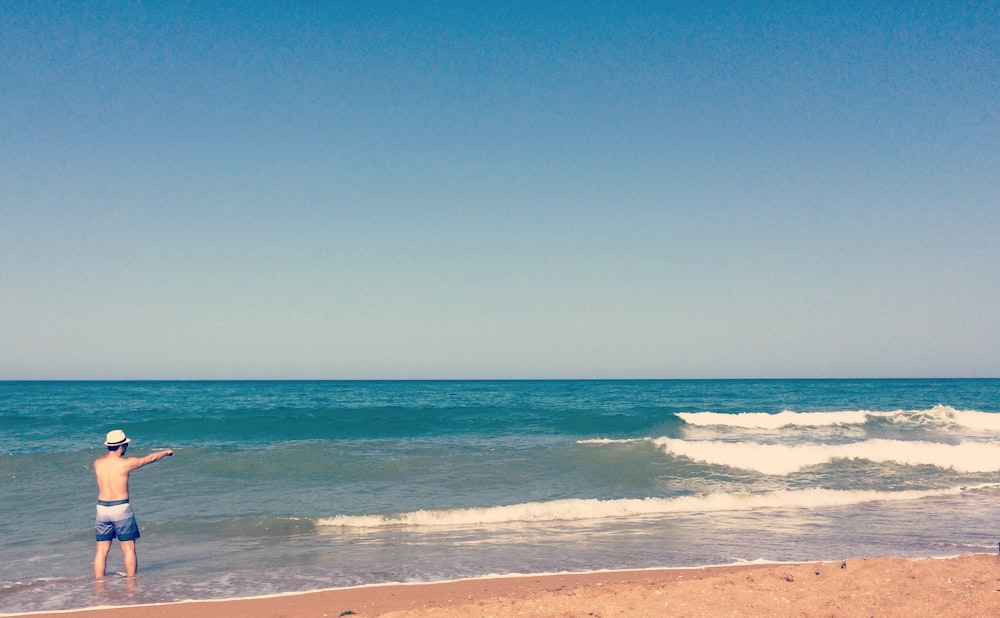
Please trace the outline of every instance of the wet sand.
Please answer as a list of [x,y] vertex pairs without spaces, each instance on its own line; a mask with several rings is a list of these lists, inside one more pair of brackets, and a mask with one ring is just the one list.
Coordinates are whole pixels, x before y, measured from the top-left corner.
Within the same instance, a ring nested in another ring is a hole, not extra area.
[[819,563],[753,565],[675,570],[655,570],[477,579],[435,584],[386,585],[249,599],[126,607],[43,614],[33,616],[107,618],[329,618],[342,616],[407,618],[424,617],[459,618],[513,617],[667,617],[768,616],[906,617],[923,616],[973,617],[1000,616],[1000,555],[978,554],[946,559],[871,558]]

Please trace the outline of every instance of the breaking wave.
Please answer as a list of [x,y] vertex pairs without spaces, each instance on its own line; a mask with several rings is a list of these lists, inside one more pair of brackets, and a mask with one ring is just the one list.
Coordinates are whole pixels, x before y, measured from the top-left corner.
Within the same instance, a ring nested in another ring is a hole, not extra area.
[[713,493],[708,495],[658,498],[600,500],[596,499],[568,499],[500,506],[416,511],[381,515],[345,515],[317,519],[317,528],[364,529],[446,527],[485,527],[523,524],[577,522],[602,519],[648,517],[675,514],[745,511],[760,509],[807,509],[844,506],[877,501],[907,501],[931,497],[960,495],[965,492],[1000,486],[1000,484],[984,484],[976,486],[926,490],[884,491],[812,489],[798,490],[781,490],[762,493]]
[[668,438],[658,438],[651,441],[665,452],[707,463],[757,471],[769,475],[788,475],[809,466],[824,464],[840,459],[895,463],[909,466],[928,465],[967,473],[1000,471],[1000,444],[963,441],[958,444],[875,439],[846,444],[801,444],[797,445],[765,444],[754,442],[690,441]]
[[861,410],[829,412],[797,412],[788,410],[778,413],[751,412],[736,414],[727,414],[711,412],[681,413],[677,414],[686,424],[694,426],[723,426],[750,429],[778,429],[788,427],[810,427],[864,424],[875,419],[911,427],[920,425],[932,427],[959,426],[984,431],[1000,432],[1000,414],[970,410],[958,410],[950,406],[938,405],[926,410],[900,410],[888,412]]
[[990,442],[963,441],[957,444],[917,441],[874,439],[842,444],[772,444],[753,441],[738,442],[709,440],[687,440],[663,437],[631,439],[597,439],[579,440],[578,444],[603,445],[649,442],[665,453],[704,463],[754,471],[769,475],[789,475],[807,467],[832,463],[836,460],[858,460],[914,466],[928,465],[961,473],[977,473],[1000,472],[1000,443]]

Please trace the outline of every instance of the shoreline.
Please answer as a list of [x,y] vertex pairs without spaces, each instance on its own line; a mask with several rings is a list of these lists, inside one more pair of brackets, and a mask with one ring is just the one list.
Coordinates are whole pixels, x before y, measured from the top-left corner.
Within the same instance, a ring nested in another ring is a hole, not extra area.
[[258,597],[183,601],[172,603],[9,614],[1,616],[108,618],[192,618],[208,614],[216,618],[314,617],[397,618],[437,617],[470,618],[517,615],[544,617],[587,616],[625,616],[772,615],[900,616],[929,615],[970,616],[1000,615],[1000,557],[996,554],[970,554],[948,558],[855,558],[833,562],[791,563],[758,563],[721,566],[500,576],[431,583],[380,584]]

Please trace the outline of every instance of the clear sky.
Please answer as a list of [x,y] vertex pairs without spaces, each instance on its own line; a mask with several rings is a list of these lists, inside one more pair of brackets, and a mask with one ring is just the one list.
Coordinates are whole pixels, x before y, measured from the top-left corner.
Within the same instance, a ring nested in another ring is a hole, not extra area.
[[0,379],[279,378],[631,378],[1000,376],[1000,5],[996,2],[654,2],[7,2],[0,13]]

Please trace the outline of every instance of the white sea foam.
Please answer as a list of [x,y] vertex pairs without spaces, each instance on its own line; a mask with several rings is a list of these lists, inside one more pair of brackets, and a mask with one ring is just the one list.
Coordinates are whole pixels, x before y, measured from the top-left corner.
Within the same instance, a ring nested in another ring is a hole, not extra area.
[[776,414],[758,412],[735,414],[727,414],[710,412],[688,413],[681,413],[677,415],[690,425],[701,426],[726,426],[742,428],[765,429],[775,429],[791,426],[829,426],[845,424],[862,424],[867,420],[868,411],[855,411],[812,413],[801,413],[787,410]]
[[986,413],[978,411],[954,411],[954,417],[957,423],[961,425],[969,428],[994,432],[1000,432],[1000,414],[992,413]]
[[763,493],[715,493],[707,495],[660,498],[600,500],[596,499],[568,499],[491,507],[426,510],[387,515],[342,515],[317,520],[317,528],[335,528],[374,529],[393,527],[416,528],[432,527],[436,528],[483,527],[532,523],[555,523],[620,518],[631,518],[675,514],[744,511],[760,509],[808,509],[848,505],[879,501],[906,501],[938,496],[959,495],[964,491],[997,486],[990,483],[973,487],[956,487],[932,490],[880,491],[812,489],[798,490],[782,490]]
[[1000,471],[1000,444],[965,441],[955,445],[920,441],[904,441],[876,439],[846,444],[810,444],[798,445],[764,444],[753,442],[690,441],[668,438],[660,438],[651,440],[665,452],[712,464],[752,470],[771,475],[788,475],[809,466],[828,463],[836,459],[866,460],[876,462],[893,462],[905,465],[931,465],[960,472],[989,472]]
[[930,409],[885,411],[854,410],[829,412],[798,412],[787,410],[777,414],[757,412],[726,414],[710,412],[678,413],[679,417],[689,425],[698,426],[722,426],[752,429],[778,429],[786,427],[808,427],[864,424],[872,419],[886,419],[893,423],[911,426],[927,425],[932,426],[961,426],[980,430],[1000,432],[1000,414],[969,410],[957,410],[951,406],[937,405]]

